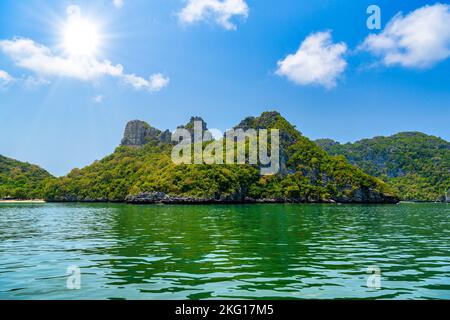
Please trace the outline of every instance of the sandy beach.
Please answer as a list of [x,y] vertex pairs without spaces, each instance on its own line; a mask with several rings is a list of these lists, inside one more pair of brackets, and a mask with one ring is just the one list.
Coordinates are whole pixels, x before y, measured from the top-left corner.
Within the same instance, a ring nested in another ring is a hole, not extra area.
[[43,200],[37,199],[39,200],[0,200],[0,204],[3,203],[9,204],[20,203],[28,203],[32,204],[47,203]]

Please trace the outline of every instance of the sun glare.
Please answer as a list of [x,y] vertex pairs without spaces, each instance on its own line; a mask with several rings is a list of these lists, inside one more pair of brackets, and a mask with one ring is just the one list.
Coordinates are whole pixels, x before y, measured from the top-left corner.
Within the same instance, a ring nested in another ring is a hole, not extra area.
[[100,41],[100,37],[98,29],[96,25],[92,22],[88,20],[84,19],[80,17],[69,19],[64,29],[63,38],[63,44],[65,49],[70,55],[83,56],[90,56],[94,55],[97,51]]

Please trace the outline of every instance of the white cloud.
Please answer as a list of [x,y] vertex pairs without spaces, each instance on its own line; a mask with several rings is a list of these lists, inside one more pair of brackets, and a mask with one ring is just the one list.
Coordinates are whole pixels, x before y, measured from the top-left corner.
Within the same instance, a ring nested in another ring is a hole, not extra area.
[[335,87],[337,79],[345,70],[347,66],[347,63],[342,56],[347,52],[347,46],[344,42],[338,43],[333,43],[330,31],[312,33],[304,40],[295,54],[288,55],[285,59],[278,61],[278,68],[276,72],[278,75],[287,77],[290,80],[299,85],[321,85],[327,88]]
[[180,21],[187,24],[190,24],[202,21],[207,21],[211,20],[228,30],[236,30],[236,25],[231,21],[234,16],[239,16],[245,19],[248,17],[249,9],[247,3],[243,0],[188,0],[186,5],[179,14]]
[[124,0],[113,0],[113,3],[115,7],[119,9],[123,7],[124,3]]
[[14,78],[10,75],[6,71],[0,70],[0,87],[5,87],[14,81]]
[[148,80],[133,74],[131,75],[125,75],[124,79],[126,83],[130,84],[136,89],[145,89],[152,92],[160,91],[170,83],[170,79],[159,73],[151,76]]
[[50,49],[42,45],[35,43],[33,40],[27,39],[16,38],[12,40],[6,40],[0,41],[0,49],[7,55],[11,57],[17,66],[30,70],[40,75],[51,76],[75,78],[81,80],[89,80],[107,75],[112,76],[120,76],[124,68],[120,65],[112,65],[108,60],[100,61],[93,58],[81,57],[63,57],[55,55]]
[[96,103],[100,103],[98,104],[102,103],[104,98],[103,95],[97,95],[93,97],[93,101]]
[[[50,49],[29,39],[17,38],[11,40],[4,40],[0,41],[0,50],[10,57],[15,63],[18,66],[36,73],[40,77],[62,77],[71,78],[84,81],[91,81],[106,76],[126,79],[131,76],[135,77],[137,76],[124,74],[123,70],[123,66],[119,64],[115,65],[107,60],[100,61],[91,57],[61,56],[57,55]],[[157,91],[164,86],[155,86],[149,91]],[[150,77],[160,77],[159,73]],[[148,89],[147,87],[141,86],[142,89]]]
[[449,57],[450,55],[450,5],[438,3],[434,5],[421,7],[405,16],[399,12],[387,25],[385,29],[379,34],[370,34],[359,48],[370,52],[381,57],[383,64],[387,66],[398,65],[410,68],[427,68]]

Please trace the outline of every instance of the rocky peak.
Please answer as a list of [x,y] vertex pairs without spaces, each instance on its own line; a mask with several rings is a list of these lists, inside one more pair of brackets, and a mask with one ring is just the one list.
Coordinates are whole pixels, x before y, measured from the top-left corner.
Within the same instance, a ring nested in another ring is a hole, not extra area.
[[178,126],[178,129],[186,129],[192,133],[193,133],[195,124],[196,122],[200,122],[202,126],[202,130],[203,132],[208,130],[207,125],[207,124],[203,119],[202,117],[191,117],[190,121],[185,125]]
[[171,143],[171,132],[168,130],[164,131],[164,132],[152,127],[147,123],[143,121],[138,120],[134,120],[129,122],[126,127],[125,131],[124,136],[121,143],[124,146],[142,146],[150,141],[154,141],[164,143]]
[[203,119],[202,117],[197,117],[193,116],[195,117],[191,117],[190,121],[185,125],[183,126],[179,126],[178,129],[184,129],[188,130],[191,134],[191,141],[194,141],[194,131],[196,122],[200,122],[201,123],[202,131],[202,136],[204,141],[208,141],[212,140],[212,136],[210,132],[208,130],[207,124]]
[[302,134],[278,112],[274,111],[264,112],[258,117],[247,117],[238,125],[233,129],[241,129],[245,130],[249,129],[253,129],[257,130],[262,129],[279,129],[280,131],[281,142],[283,146],[291,145],[298,141],[301,138]]

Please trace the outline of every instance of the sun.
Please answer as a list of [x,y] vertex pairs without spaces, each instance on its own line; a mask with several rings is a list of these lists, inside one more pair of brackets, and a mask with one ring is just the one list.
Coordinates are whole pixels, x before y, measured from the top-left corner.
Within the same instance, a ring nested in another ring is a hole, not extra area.
[[83,19],[69,21],[65,27],[63,38],[64,46],[68,53],[72,55],[83,56],[90,56],[94,55],[97,51],[99,44],[99,34],[98,30],[95,25],[91,22]]
[[76,56],[92,56],[97,53],[100,42],[100,35],[98,27],[94,22],[82,17],[78,12],[71,14],[63,29],[63,46],[69,55]]

